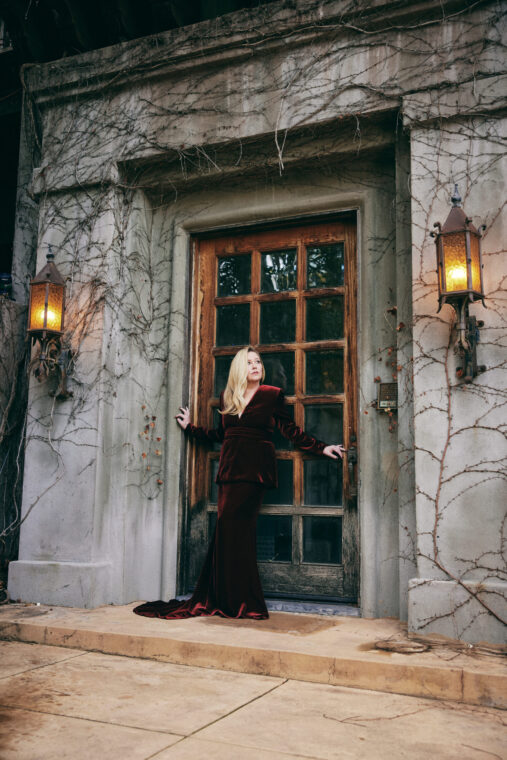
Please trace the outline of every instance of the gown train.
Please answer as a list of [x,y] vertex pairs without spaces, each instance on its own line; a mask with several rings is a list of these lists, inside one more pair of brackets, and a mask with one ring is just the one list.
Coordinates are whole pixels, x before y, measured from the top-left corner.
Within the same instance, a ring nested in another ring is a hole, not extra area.
[[264,492],[264,486],[258,483],[234,482],[219,485],[217,523],[196,587],[190,599],[183,601],[176,600],[147,602],[135,608],[134,612],[138,615],[168,619],[178,619],[204,615],[217,615],[222,617],[264,619],[268,617],[258,571],[256,556],[256,523]]

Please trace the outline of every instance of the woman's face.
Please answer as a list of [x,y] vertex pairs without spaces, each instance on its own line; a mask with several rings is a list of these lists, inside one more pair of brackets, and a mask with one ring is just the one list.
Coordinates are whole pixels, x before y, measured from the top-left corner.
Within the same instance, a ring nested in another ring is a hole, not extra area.
[[260,382],[262,375],[262,363],[260,358],[255,352],[249,351],[247,357],[248,365],[247,382]]

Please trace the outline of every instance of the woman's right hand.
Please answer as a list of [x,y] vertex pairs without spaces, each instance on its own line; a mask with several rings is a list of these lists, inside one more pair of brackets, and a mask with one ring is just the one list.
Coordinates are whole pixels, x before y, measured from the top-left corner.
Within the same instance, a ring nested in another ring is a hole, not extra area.
[[178,423],[184,431],[190,423],[190,413],[188,407],[180,407],[180,412],[175,418]]

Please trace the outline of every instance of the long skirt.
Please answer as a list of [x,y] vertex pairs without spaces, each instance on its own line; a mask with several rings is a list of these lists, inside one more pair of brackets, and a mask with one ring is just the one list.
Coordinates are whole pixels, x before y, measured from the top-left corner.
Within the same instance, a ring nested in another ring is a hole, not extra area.
[[231,618],[243,618],[266,619],[268,615],[259,576],[256,557],[256,523],[264,491],[262,484],[238,482],[219,485],[218,494],[218,509],[216,527],[195,589],[191,598],[183,602],[178,600],[146,602],[132,610],[138,615],[171,619],[178,619],[206,615],[216,615]]

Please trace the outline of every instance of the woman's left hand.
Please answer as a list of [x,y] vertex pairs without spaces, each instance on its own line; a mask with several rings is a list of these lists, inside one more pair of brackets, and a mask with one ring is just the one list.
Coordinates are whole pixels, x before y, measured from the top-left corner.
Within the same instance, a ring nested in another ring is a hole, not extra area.
[[338,457],[343,458],[345,451],[342,445],[337,445],[333,444],[325,447],[322,453],[326,456],[333,459],[338,459]]

